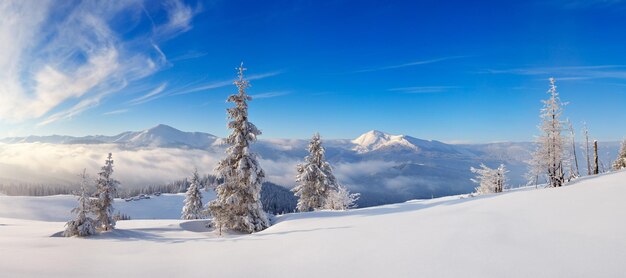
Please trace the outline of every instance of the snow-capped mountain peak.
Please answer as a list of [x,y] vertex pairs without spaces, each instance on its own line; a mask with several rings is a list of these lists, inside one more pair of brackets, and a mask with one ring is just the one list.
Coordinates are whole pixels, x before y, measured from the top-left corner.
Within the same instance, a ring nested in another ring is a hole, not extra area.
[[176,146],[203,147],[208,147],[216,140],[215,136],[207,133],[197,132],[185,132],[164,124],[160,124],[152,128],[138,132],[128,133],[130,134],[124,134],[123,138],[118,139],[118,142],[123,141],[127,141],[126,143],[133,146],[147,146],[151,147]]
[[371,130],[363,134],[355,139],[351,141],[354,145],[353,150],[359,153],[365,153],[381,149],[392,148],[403,148],[409,149],[417,152],[419,148],[407,140],[406,135],[393,135],[389,134],[379,131],[375,130]]

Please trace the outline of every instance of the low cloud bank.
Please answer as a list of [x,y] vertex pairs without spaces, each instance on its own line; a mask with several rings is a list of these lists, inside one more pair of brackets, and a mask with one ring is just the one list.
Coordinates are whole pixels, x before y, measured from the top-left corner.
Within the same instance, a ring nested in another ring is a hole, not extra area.
[[[0,144],[0,184],[48,184],[52,185],[65,184],[74,184],[78,182],[78,175],[84,167],[92,177],[96,176],[103,164],[109,152],[113,153],[115,169],[114,177],[126,188],[132,188],[164,184],[189,176],[196,167],[200,173],[212,173],[217,163],[224,155],[223,153],[194,149],[165,148],[131,149],[124,148],[114,144],[75,144],[71,145],[40,143],[22,143],[20,144]],[[355,181],[360,177],[375,174],[394,166],[393,162],[375,161],[347,162],[338,163],[334,165],[336,175],[341,183],[354,190],[358,190],[361,186]],[[293,157],[282,157],[274,159],[260,159],[260,163],[266,173],[267,180],[274,183],[288,187],[295,185],[296,165],[303,160]]]

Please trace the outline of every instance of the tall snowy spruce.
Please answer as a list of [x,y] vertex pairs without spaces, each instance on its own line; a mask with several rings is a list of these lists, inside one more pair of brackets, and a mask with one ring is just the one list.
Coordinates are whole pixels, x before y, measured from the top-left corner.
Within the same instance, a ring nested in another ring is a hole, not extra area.
[[565,180],[564,175],[564,150],[566,141],[562,135],[563,127],[563,123],[560,119],[562,112],[560,97],[557,91],[554,78],[550,78],[550,88],[547,92],[550,96],[548,99],[543,101],[544,105],[540,115],[542,122],[539,127],[542,133],[537,140],[537,150],[533,153],[532,171],[536,176],[545,175],[548,182],[548,186],[553,187],[558,187],[562,186]]
[[502,163],[498,168],[494,169],[490,168],[483,164],[481,164],[479,169],[471,167],[471,172],[477,174],[477,176],[471,180],[475,183],[479,184],[479,186],[475,188],[476,193],[480,194],[501,193],[506,186],[507,179],[506,174],[508,171]]
[[624,140],[621,145],[621,147],[617,158],[613,165],[613,167],[615,170],[626,169],[626,140]]
[[72,209],[72,213],[77,213],[77,218],[66,223],[66,228],[64,232],[63,231],[63,236],[68,237],[77,236],[82,237],[92,235],[96,233],[96,223],[89,215],[92,209],[91,201],[87,192],[87,178],[86,170],[84,170],[80,176],[81,178],[80,191],[78,194],[78,205],[76,208]]
[[332,167],[325,159],[325,150],[322,145],[321,136],[317,133],[313,135],[308,147],[309,155],[305,157],[305,163],[296,165],[297,174],[296,178],[297,186],[291,189],[298,198],[297,210],[302,212],[321,209],[342,210],[355,207],[355,202],[359,199],[359,194],[351,194],[346,187],[339,185],[332,171]]
[[308,147],[309,155],[305,157],[305,164],[298,164],[296,169],[298,173],[296,177],[297,186],[292,189],[295,195],[299,197],[297,205],[297,210],[302,212],[322,209],[326,208],[328,199],[332,191],[338,189],[337,181],[332,172],[331,166],[325,159],[325,152],[319,133],[313,135]]
[[117,190],[118,181],[112,178],[113,170],[113,163],[112,154],[109,153],[104,165],[101,169],[96,180],[96,195],[97,199],[94,203],[94,207],[98,228],[104,231],[112,230],[115,226],[115,221],[113,218],[113,203]]
[[195,170],[192,176],[191,183],[187,190],[186,195],[184,202],[184,206],[182,210],[182,216],[181,218],[186,220],[199,219],[203,218],[203,213],[202,194],[199,189],[200,183],[200,179],[197,170]]
[[251,233],[263,230],[270,225],[267,215],[262,206],[260,195],[262,183],[265,175],[258,162],[255,154],[250,152],[250,144],[254,142],[261,133],[254,124],[248,121],[248,102],[252,99],[245,91],[250,85],[244,76],[243,62],[238,69],[238,79],[234,81],[239,92],[228,97],[227,101],[233,103],[234,107],[227,109],[228,118],[232,120],[228,124],[228,128],[232,130],[231,134],[224,140],[229,146],[226,151],[226,157],[218,163],[216,169],[219,178],[223,178],[223,182],[216,187],[217,198],[208,205],[209,210],[213,217],[215,226],[221,231],[222,228]]

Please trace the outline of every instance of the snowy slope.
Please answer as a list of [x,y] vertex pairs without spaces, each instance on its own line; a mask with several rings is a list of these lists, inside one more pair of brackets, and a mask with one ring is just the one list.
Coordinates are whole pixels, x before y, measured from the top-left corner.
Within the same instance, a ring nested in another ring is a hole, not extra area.
[[87,239],[52,237],[62,229],[63,223],[0,218],[0,270],[12,277],[140,277],[318,277],[623,277],[626,270],[626,201],[626,172],[622,171],[579,181],[563,188],[537,190],[532,188],[502,194],[471,198],[448,197],[429,200],[420,200],[342,212],[316,212],[285,215],[277,218],[274,225],[266,230],[252,235],[227,235],[220,237],[205,228],[202,221],[156,220],[120,221],[116,231]]

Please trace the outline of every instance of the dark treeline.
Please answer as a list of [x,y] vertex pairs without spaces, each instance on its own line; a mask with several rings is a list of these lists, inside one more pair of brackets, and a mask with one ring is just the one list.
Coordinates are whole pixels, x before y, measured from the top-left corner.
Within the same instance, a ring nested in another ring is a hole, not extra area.
[[12,196],[41,196],[60,195],[64,195],[73,194],[79,189],[77,184],[69,184],[65,185],[53,184],[42,184],[12,183],[10,184],[0,184],[0,193],[5,195]]
[[[262,186],[261,195],[261,201],[265,211],[275,214],[280,214],[294,212],[297,204],[297,199],[289,189],[266,181]],[[9,196],[37,196],[68,195],[75,194],[79,188],[78,184],[52,184],[48,185],[44,184],[30,184],[22,183],[14,184],[0,184],[0,193]],[[122,198],[127,198],[137,196],[141,194],[152,195],[156,193],[184,193],[190,185],[190,181],[187,177],[183,179],[159,185],[152,185],[134,188],[122,187],[118,188],[117,197]],[[200,177],[200,188],[204,191],[214,190],[215,186],[220,182],[214,175],[207,174]],[[87,193],[92,196],[95,191],[95,186],[90,186]]]
[[[117,194],[119,198],[126,198],[136,196],[141,194],[168,193],[185,193],[190,185],[190,180],[187,178],[182,178],[184,179],[174,181],[169,183],[158,185],[151,185],[142,187],[130,188],[119,188]],[[214,188],[218,181],[218,179],[213,175],[207,174],[200,177],[200,183],[199,188],[207,191]]]

